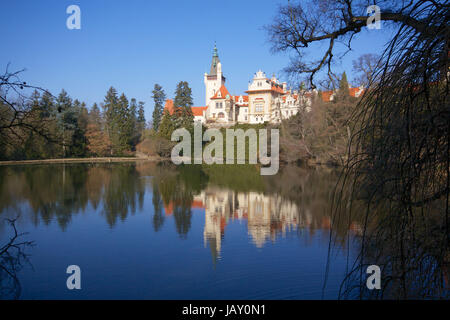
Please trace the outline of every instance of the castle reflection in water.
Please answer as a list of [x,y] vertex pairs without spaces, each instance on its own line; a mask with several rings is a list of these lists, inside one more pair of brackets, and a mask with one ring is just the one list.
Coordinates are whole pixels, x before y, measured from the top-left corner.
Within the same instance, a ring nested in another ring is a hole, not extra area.
[[[215,186],[210,186],[193,197],[191,209],[204,209],[205,219],[203,236],[205,246],[209,245],[219,258],[227,224],[236,220],[246,222],[249,236],[252,242],[256,247],[261,248],[269,241],[275,241],[278,236],[284,237],[289,232],[307,228],[312,231],[316,229],[329,230],[331,226],[331,216],[322,216],[320,220],[314,219],[313,213],[307,208],[300,208],[296,203],[276,194],[265,194],[261,192],[240,192]],[[165,205],[165,215],[170,216],[173,212],[173,202]],[[352,223],[350,229],[356,233],[360,233],[361,227],[356,223]]]
[[[245,224],[251,243],[260,248],[270,241],[274,242],[289,233],[304,230],[311,238],[317,231],[324,231],[324,240],[327,241],[331,224],[330,200],[336,177],[335,171],[313,170],[290,166],[282,168],[277,176],[262,178],[255,167],[177,167],[148,162],[135,164],[111,164],[61,165],[25,167],[6,167],[0,170],[0,213],[5,219],[20,216],[18,223],[26,219],[37,225],[41,222],[49,226],[54,220],[62,230],[67,230],[74,216],[91,208],[105,218],[111,229],[120,221],[126,221],[127,217],[137,211],[144,212],[146,195],[151,196],[154,231],[158,232],[164,224],[165,216],[173,216],[176,229],[181,238],[186,238],[191,228],[192,214],[204,213],[203,237],[205,246],[209,245],[214,257],[220,257],[226,227],[235,221]],[[352,218],[350,226],[346,224],[333,226],[334,233],[344,240],[349,231],[358,234],[361,229],[360,224]],[[48,182],[46,188],[40,188],[44,180]]]

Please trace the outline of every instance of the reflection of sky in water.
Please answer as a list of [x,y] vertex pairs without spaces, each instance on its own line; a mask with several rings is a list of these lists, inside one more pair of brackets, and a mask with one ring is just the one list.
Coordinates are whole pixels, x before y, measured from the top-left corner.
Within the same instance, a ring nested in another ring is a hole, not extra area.
[[[55,210],[47,221],[32,212],[37,208],[36,199],[30,201],[24,200],[25,196],[17,194],[15,205],[22,212],[17,228],[30,233],[25,238],[35,240],[36,246],[30,249],[32,267],[26,266],[19,274],[22,290],[21,299],[54,298],[185,299],[321,299],[327,259],[330,221],[325,212],[317,213],[313,204],[304,206],[277,193],[257,191],[236,191],[229,187],[219,187],[210,182],[199,189],[191,189],[190,212],[181,210],[185,204],[176,196],[165,203],[160,196],[164,193],[166,174],[163,170],[150,179],[141,179],[153,172],[131,175],[120,185],[120,176],[102,176],[110,184],[101,187],[101,201],[87,201],[75,206],[71,201],[82,199],[84,190],[75,188],[57,191],[57,201],[47,208],[43,204],[39,210]],[[340,282],[345,274],[346,252],[336,249],[333,254],[324,298],[336,298]],[[82,291],[70,291],[66,289],[66,267],[72,264],[80,265],[82,273]],[[104,206],[107,200],[111,208],[129,208],[126,215],[118,215],[113,225]],[[2,217],[13,216],[16,210],[3,208]],[[76,209],[68,215],[62,204]],[[160,205],[159,217],[155,217],[155,202]],[[120,194],[132,190],[128,198],[122,198]],[[3,240],[8,229],[3,227],[0,232]],[[92,187],[87,194],[95,198]],[[185,182],[177,180],[176,188]],[[137,202],[131,206],[130,197]],[[117,190],[126,185],[126,190]]]

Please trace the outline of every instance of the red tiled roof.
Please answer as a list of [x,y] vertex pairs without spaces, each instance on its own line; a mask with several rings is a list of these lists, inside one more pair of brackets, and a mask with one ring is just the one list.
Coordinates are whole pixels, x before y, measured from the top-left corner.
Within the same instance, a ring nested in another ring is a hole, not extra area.
[[[355,97],[356,97],[356,95],[360,90],[360,88],[349,88],[349,90],[350,96]],[[360,97],[364,92],[364,90],[362,90],[360,94]]]
[[[334,91],[325,91],[323,92],[322,93],[322,100],[325,102],[329,102],[331,101],[331,97],[334,93]],[[349,95],[353,97],[356,97],[356,95],[360,90],[360,88],[356,87],[352,88],[349,88]],[[364,89],[363,89],[360,94],[360,96],[364,93]]]
[[172,115],[173,115],[175,111],[174,104],[172,99],[167,99],[164,107],[163,113],[167,110],[171,116]]
[[278,85],[277,85],[272,82],[271,90],[282,94],[284,93],[283,88]]
[[[248,103],[249,99],[248,101],[248,95],[244,95],[242,96],[243,100],[242,98],[244,104]],[[234,96],[233,98],[236,103],[239,103],[240,96]]]
[[[225,85],[222,84],[222,86],[220,88],[211,99],[225,99],[227,95],[231,97],[231,96],[225,86]],[[220,95],[219,97],[219,93],[220,91]]]
[[207,109],[207,106],[204,106],[200,107],[191,107],[192,112],[194,116],[203,116],[203,111]]
[[332,91],[325,91],[323,92],[322,93],[322,100],[325,102],[330,102],[331,100],[331,96],[335,93]]
[[[175,109],[173,100],[171,99],[167,99],[165,104],[163,112],[168,111],[170,115],[173,115],[175,113]],[[199,107],[191,107],[192,112],[194,116],[201,116],[203,115],[203,111],[207,109],[207,107],[203,106]]]

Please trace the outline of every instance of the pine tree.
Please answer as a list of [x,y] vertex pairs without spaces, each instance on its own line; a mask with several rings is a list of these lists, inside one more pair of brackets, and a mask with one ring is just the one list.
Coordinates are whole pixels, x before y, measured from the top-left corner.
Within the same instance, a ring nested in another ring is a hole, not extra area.
[[153,123],[153,127],[155,131],[158,131],[161,120],[162,120],[163,112],[164,105],[166,98],[165,92],[159,84],[155,84],[154,89],[152,92],[152,97],[154,101],[154,110],[152,116]]
[[158,132],[158,136],[165,138],[169,140],[171,139],[172,132],[176,129],[175,122],[176,115],[170,115],[168,111],[166,109],[163,113],[162,119],[159,128]]
[[137,111],[138,105],[137,107],[137,102],[135,98],[131,98],[128,113],[128,117],[129,143],[133,151],[139,140],[140,136],[139,127],[138,129]]
[[[59,120],[60,114],[58,111],[57,105],[54,98],[48,91],[44,91],[39,102],[41,113],[41,117],[47,124],[47,129],[51,137],[55,138],[60,136],[59,131]],[[52,158],[56,157],[61,156],[61,148],[58,144],[50,142],[43,138],[42,138],[40,142],[41,148],[41,154],[42,158]]]
[[145,114],[144,107],[144,102],[140,101],[138,103],[138,110],[137,125],[140,138],[142,138],[143,137],[146,124]]
[[45,91],[42,96],[40,100],[40,108],[44,117],[47,117],[56,116],[56,111],[54,103],[54,99],[52,95],[47,91]]
[[72,156],[82,157],[86,155],[87,151],[87,139],[86,137],[88,121],[88,111],[84,102],[82,102],[79,107],[77,111],[77,126],[74,133],[72,140],[72,144],[71,153]]
[[192,95],[192,91],[187,82],[183,81],[180,81],[177,86],[175,93],[174,106],[177,119],[176,128],[185,128],[190,131],[192,131],[194,118],[191,107],[192,107],[193,103]]
[[89,119],[89,123],[96,123],[100,125],[101,119],[100,109],[98,107],[97,103],[94,103],[90,111],[88,117]]
[[72,100],[63,88],[60,94],[59,94],[56,102],[59,115],[59,128],[62,140],[62,156],[65,157],[67,156],[67,148],[71,144],[72,136],[76,126],[76,119],[74,111],[72,107]]
[[344,71],[342,75],[342,77],[339,83],[339,91],[340,95],[345,96],[349,96],[349,85],[345,71]]
[[133,128],[133,123],[135,123],[135,114],[133,115],[130,109],[128,100],[124,93],[122,93],[119,99],[117,118],[116,120],[119,130],[118,134],[118,138],[116,146],[116,153],[119,155],[124,155],[126,151],[130,151],[134,127]]
[[111,143],[110,155],[116,153],[119,145],[120,135],[120,123],[123,119],[120,118],[119,109],[119,100],[117,95],[117,91],[114,87],[110,87],[105,97],[103,108],[104,110],[105,127],[108,138]]

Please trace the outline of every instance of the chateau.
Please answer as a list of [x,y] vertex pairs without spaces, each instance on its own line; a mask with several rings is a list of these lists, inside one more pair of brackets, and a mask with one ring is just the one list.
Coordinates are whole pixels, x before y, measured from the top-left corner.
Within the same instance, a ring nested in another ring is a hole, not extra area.
[[[209,73],[204,73],[205,95],[205,106],[195,107],[191,107],[195,122],[199,121],[208,126],[225,126],[240,123],[258,124],[267,122],[272,123],[277,123],[284,119],[290,118],[303,110],[307,112],[311,111],[312,98],[318,94],[317,90],[305,91],[307,90],[288,90],[286,82],[280,83],[274,75],[269,79],[264,72],[260,70],[254,74],[252,81],[249,82],[248,88],[245,94],[237,95],[231,95],[226,87],[226,79],[222,71],[222,65],[219,58],[217,47],[214,47],[211,65]],[[169,99],[166,102],[165,109],[172,115],[174,111],[173,100]],[[323,99],[328,102],[332,100],[335,92],[331,91],[323,92]],[[351,95],[357,97],[363,92],[363,88],[350,88]]]

